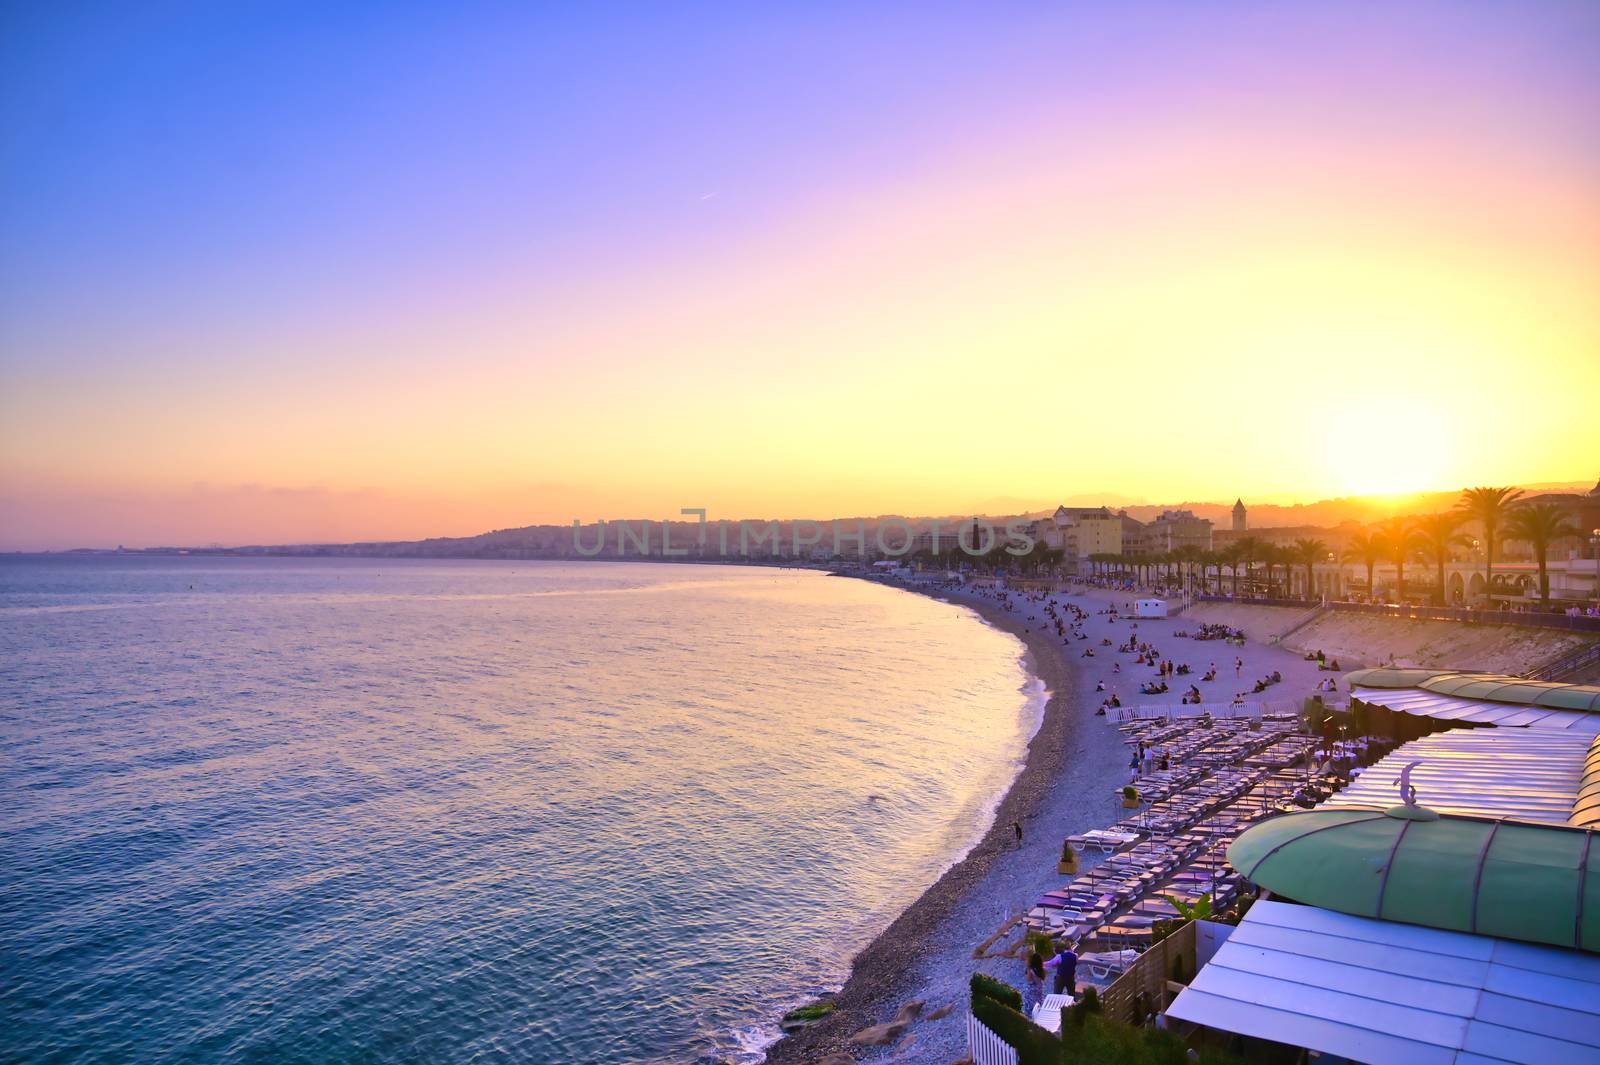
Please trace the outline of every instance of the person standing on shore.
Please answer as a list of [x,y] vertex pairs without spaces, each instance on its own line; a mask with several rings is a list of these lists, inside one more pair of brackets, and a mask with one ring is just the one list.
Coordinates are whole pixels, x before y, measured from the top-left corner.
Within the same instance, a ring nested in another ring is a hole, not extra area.
[[1023,840],[1023,830],[1019,820],[1014,820],[1011,825],[1014,834],[1016,847],[1020,850]]
[[1061,952],[1044,964],[1045,969],[1054,969],[1054,995],[1067,994],[1076,997],[1076,988],[1075,971],[1078,958],[1075,942],[1068,942]]
[[1027,958],[1023,988],[1023,1014],[1031,1019],[1034,1011],[1043,1001],[1046,975],[1045,965],[1042,955],[1037,951],[1031,951]]

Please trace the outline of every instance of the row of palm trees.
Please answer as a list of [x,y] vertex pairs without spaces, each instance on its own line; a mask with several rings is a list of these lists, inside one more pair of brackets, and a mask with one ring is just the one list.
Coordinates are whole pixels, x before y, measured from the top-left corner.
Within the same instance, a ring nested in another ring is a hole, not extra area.
[[1390,519],[1372,531],[1353,535],[1343,557],[1367,565],[1367,587],[1371,592],[1375,562],[1388,561],[1396,566],[1396,598],[1405,601],[1405,562],[1423,559],[1431,560],[1435,567],[1434,601],[1445,605],[1445,566],[1453,558],[1453,548],[1471,546],[1474,541],[1460,530],[1468,521],[1476,521],[1482,532],[1485,591],[1493,588],[1492,566],[1497,543],[1507,539],[1528,543],[1536,558],[1541,602],[1549,603],[1548,557],[1551,546],[1561,539],[1582,535],[1561,506],[1523,501],[1524,492],[1512,486],[1465,488],[1455,510],[1418,517]]
[[1283,587],[1287,589],[1294,566],[1305,567],[1307,590],[1314,587],[1313,566],[1330,558],[1329,547],[1321,539],[1298,539],[1291,545],[1275,545],[1254,537],[1244,537],[1221,550],[1208,551],[1195,546],[1183,546],[1169,553],[1137,555],[1099,553],[1088,556],[1093,572],[1098,575],[1118,574],[1145,583],[1164,582],[1181,578],[1188,586],[1221,591],[1226,569],[1233,593],[1237,594],[1241,575],[1248,582],[1254,582],[1257,565],[1264,567],[1266,589],[1272,591],[1278,566],[1283,567]]
[[[1510,486],[1466,488],[1454,510],[1410,518],[1394,518],[1350,536],[1341,560],[1365,565],[1368,594],[1372,593],[1375,567],[1384,561],[1395,567],[1397,600],[1406,601],[1406,564],[1428,560],[1435,566],[1434,600],[1445,605],[1445,568],[1456,547],[1470,546],[1474,541],[1460,530],[1471,520],[1482,529],[1485,588],[1492,589],[1492,564],[1497,543],[1508,539],[1530,544],[1538,566],[1540,600],[1549,603],[1548,555],[1553,543],[1582,534],[1559,505],[1524,502],[1522,490]],[[1147,583],[1152,576],[1161,581],[1179,574],[1193,587],[1197,567],[1202,590],[1210,590],[1213,570],[1217,590],[1222,586],[1224,568],[1229,572],[1233,592],[1237,594],[1241,573],[1253,583],[1256,565],[1264,566],[1266,587],[1270,595],[1277,566],[1283,566],[1286,590],[1292,566],[1305,566],[1307,596],[1314,594],[1314,564],[1333,558],[1326,544],[1318,539],[1298,539],[1291,545],[1275,545],[1247,536],[1216,552],[1188,546],[1162,555],[1094,554],[1089,559],[1097,574],[1119,574]]]

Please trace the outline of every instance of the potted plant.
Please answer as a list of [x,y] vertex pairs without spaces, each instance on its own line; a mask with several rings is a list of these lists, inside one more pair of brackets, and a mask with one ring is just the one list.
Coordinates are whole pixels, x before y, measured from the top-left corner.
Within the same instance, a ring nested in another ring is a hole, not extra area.
[[1132,784],[1124,786],[1122,791],[1123,807],[1129,809],[1136,809],[1140,804],[1139,796],[1136,788]]

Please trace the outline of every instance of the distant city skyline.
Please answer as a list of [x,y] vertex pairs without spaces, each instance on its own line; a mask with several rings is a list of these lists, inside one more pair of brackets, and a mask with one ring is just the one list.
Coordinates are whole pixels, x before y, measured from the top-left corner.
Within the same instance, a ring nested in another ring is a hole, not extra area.
[[0,15],[0,548],[410,539],[577,518],[667,516],[688,505],[725,515],[951,514],[1090,486],[1153,501],[1278,501],[1594,477],[1600,348],[1600,4],[1554,1],[1531,6],[1417,2],[1387,4],[1127,3],[905,8],[451,8],[13,5]]
[[[959,522],[982,517],[1048,516],[1059,506],[1104,508],[1111,512],[1141,515],[1148,519],[1162,512],[1189,513],[1190,508],[1224,529],[1235,506],[1221,500],[1145,501],[1110,493],[1076,493],[1047,503],[995,500],[976,506],[936,512],[874,510],[848,514],[805,513],[707,514],[705,521],[737,529],[740,522],[865,522],[871,530],[879,519],[905,518],[915,523],[933,521]],[[584,515],[568,520],[525,520],[463,530],[434,527],[406,536],[274,537],[250,534],[234,540],[194,540],[176,537],[147,541],[125,536],[113,542],[80,542],[60,545],[0,544],[0,551],[109,550],[122,547],[132,550],[151,548],[223,548],[416,541],[475,537],[504,530],[539,528],[559,530],[563,542],[574,521],[586,527],[596,522],[631,523],[659,530],[663,522],[689,527],[700,519],[674,510],[656,516],[640,511]],[[1391,496],[1354,496],[1315,500],[1277,500],[1253,496],[1246,505],[1251,530],[1369,522],[1395,514],[1416,514],[1453,508],[1461,489],[1441,489]],[[1569,491],[1585,494],[1593,487],[1587,480],[1537,482],[1523,481],[1516,484],[1530,493]]]

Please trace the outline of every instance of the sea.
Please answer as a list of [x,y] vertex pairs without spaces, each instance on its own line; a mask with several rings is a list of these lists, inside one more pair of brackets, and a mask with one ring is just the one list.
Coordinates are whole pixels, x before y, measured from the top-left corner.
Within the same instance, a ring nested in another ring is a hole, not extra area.
[[804,570],[692,564],[109,555],[0,557],[0,1060],[32,1063],[759,1062],[782,1012],[843,983],[850,958],[982,837],[1041,717],[1044,694],[1024,669],[1022,643],[961,607],[877,584]]

